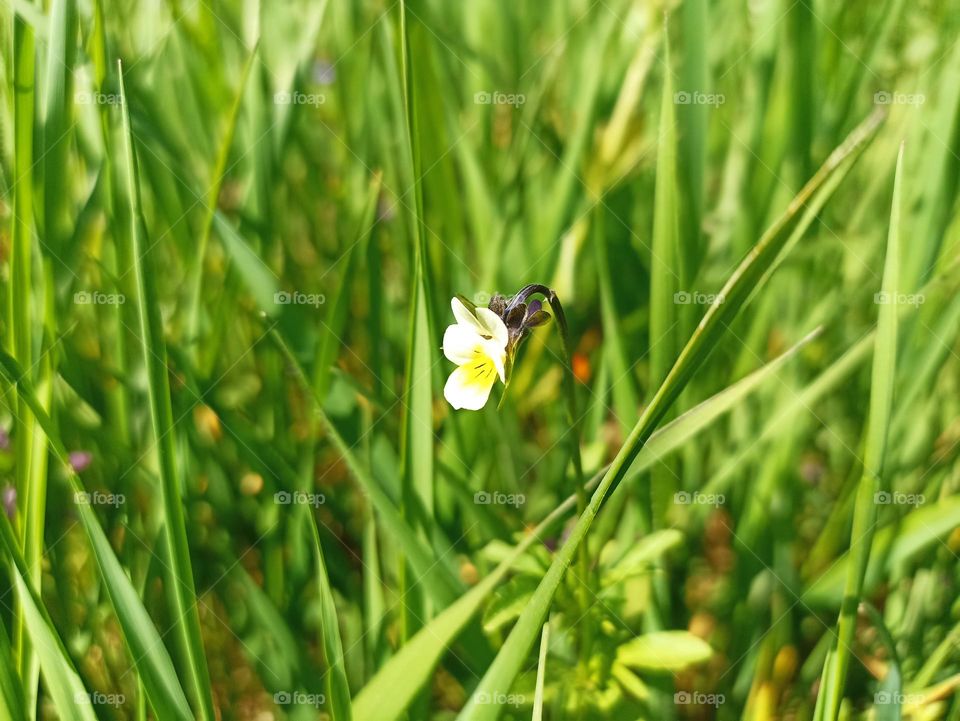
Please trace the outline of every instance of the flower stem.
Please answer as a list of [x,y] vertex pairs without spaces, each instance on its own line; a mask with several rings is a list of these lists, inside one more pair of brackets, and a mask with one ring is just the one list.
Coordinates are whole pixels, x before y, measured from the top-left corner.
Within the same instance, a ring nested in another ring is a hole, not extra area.
[[[564,362],[564,382],[567,404],[571,453],[574,471],[578,513],[582,514],[587,508],[587,497],[581,457],[581,426],[576,403],[576,381],[573,371],[567,324],[562,306],[554,290],[543,289],[555,316],[562,343]],[[589,593],[590,564],[588,544],[581,544],[578,555],[578,598],[580,609],[581,639],[579,659],[582,669],[587,670],[593,639],[593,628],[588,616],[590,605]]]

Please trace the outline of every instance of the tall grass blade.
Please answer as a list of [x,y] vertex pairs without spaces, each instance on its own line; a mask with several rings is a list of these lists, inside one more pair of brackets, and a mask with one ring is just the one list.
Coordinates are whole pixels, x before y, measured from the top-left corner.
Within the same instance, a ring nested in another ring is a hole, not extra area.
[[872,372],[870,406],[863,462],[863,473],[857,490],[851,534],[850,554],[837,634],[826,665],[820,691],[824,695],[823,718],[834,721],[838,718],[851,655],[857,616],[876,526],[877,510],[877,495],[884,488],[887,440],[893,401],[897,359],[898,321],[897,301],[900,287],[900,245],[899,238],[901,219],[902,173],[904,149],[901,145],[897,160],[882,289],[878,297],[880,303],[877,337]]
[[129,226],[125,238],[135,277],[142,349],[148,376],[148,391],[153,437],[159,460],[164,522],[168,559],[166,582],[174,607],[175,629],[183,644],[185,674],[189,679],[198,717],[205,721],[212,721],[216,718],[201,632],[197,598],[186,532],[181,485],[177,463],[176,438],[171,403],[163,324],[158,294],[155,286],[157,267],[146,232],[146,226],[142,215],[137,161],[122,68],[118,62],[118,72],[123,123],[123,155],[127,172],[127,196],[132,204],[129,210]]
[[[326,678],[326,687],[329,704],[331,721],[352,721],[352,712],[349,688],[344,662],[343,651],[339,628],[339,622],[318,532],[315,520],[311,517],[309,522],[314,554],[316,559],[318,581],[320,594],[322,643],[325,661],[327,665]],[[308,512],[310,506],[305,506]]]

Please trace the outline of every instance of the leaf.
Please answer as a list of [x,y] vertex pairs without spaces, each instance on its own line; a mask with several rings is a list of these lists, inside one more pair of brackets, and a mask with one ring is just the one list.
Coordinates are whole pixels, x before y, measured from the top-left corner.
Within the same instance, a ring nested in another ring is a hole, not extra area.
[[660,631],[642,635],[619,646],[617,652],[617,661],[627,667],[650,671],[659,671],[680,672],[691,666],[706,662],[712,656],[713,651],[709,644],[700,638],[686,631]]
[[654,562],[683,541],[683,535],[678,529],[664,529],[654,532],[644,537],[637,543],[602,576],[602,584],[606,586],[617,586],[627,579],[644,572],[650,568]]

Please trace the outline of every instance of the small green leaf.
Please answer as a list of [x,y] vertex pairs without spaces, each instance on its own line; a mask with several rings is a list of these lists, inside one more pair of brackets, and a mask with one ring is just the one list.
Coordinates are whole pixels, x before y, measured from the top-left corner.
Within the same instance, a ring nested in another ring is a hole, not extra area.
[[691,666],[706,662],[712,656],[713,651],[709,644],[700,638],[686,631],[663,631],[645,634],[621,645],[617,651],[617,660],[625,666],[642,670],[679,672]]

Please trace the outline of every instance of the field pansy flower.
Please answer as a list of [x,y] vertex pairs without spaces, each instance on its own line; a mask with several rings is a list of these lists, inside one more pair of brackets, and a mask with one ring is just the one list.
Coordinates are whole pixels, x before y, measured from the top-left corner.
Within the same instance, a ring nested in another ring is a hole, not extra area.
[[543,308],[540,300],[527,301],[532,294],[543,294],[553,301],[555,297],[545,286],[529,285],[509,299],[497,293],[492,297],[487,308],[478,308],[461,296],[452,299],[452,309],[458,324],[449,326],[444,335],[443,348],[445,356],[459,366],[449,377],[444,389],[444,396],[455,409],[480,410],[486,403],[497,377],[507,385],[517,348],[531,329],[547,322],[551,316]]
[[484,406],[498,377],[506,383],[507,346],[509,338],[507,327],[499,316],[488,308],[469,308],[456,296],[450,303],[457,323],[446,328],[443,340],[443,352],[447,359],[459,365],[451,374],[444,387],[444,397],[456,409],[478,410]]

